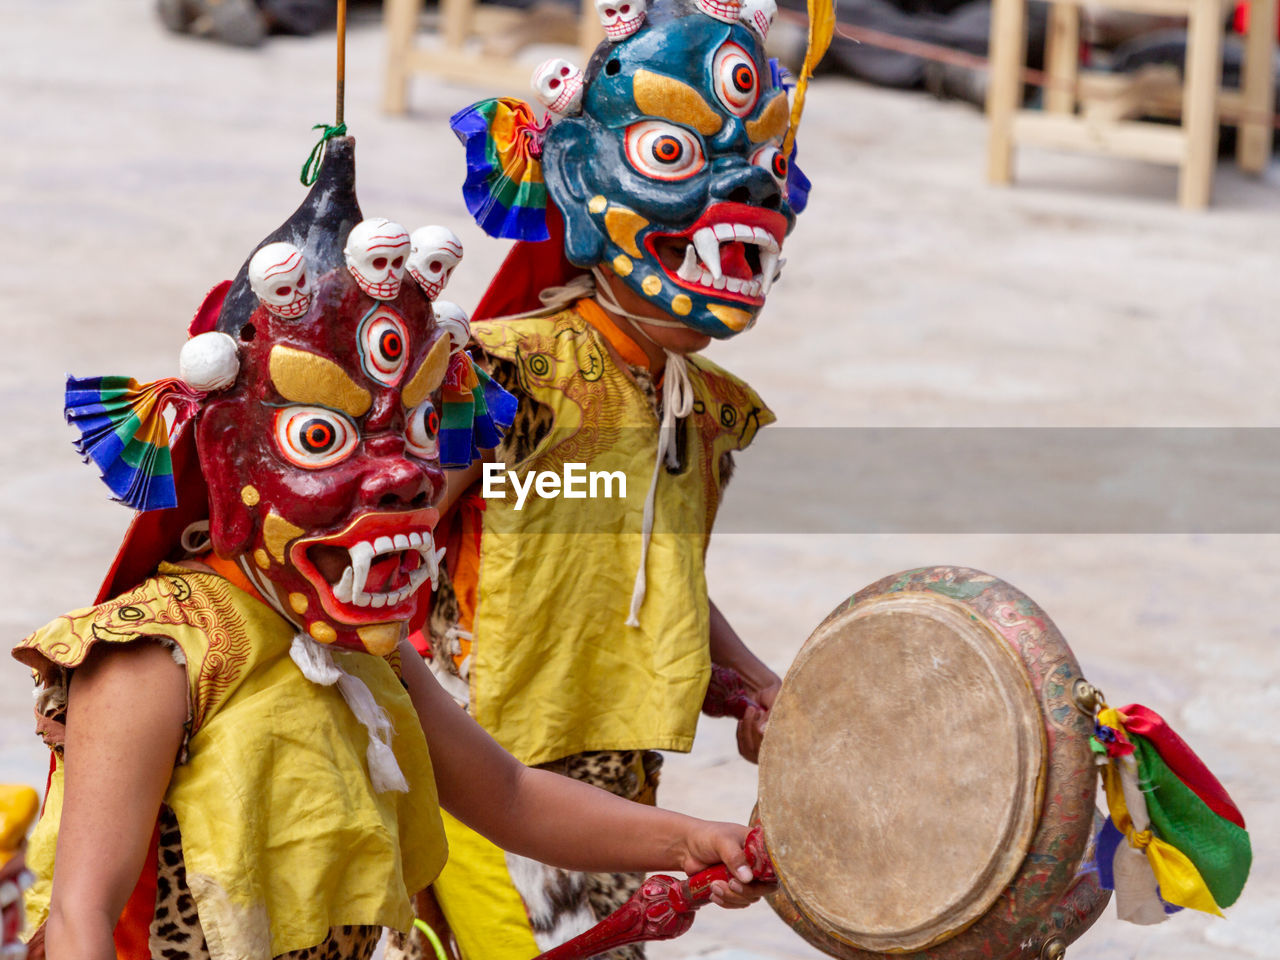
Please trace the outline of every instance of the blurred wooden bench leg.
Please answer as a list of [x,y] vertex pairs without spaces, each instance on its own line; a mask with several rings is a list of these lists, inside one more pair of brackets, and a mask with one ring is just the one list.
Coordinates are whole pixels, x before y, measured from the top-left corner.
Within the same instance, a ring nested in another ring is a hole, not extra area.
[[1046,70],[1048,82],[1044,100],[1046,112],[1074,114],[1076,105],[1080,39],[1080,19],[1079,8],[1073,4],[1059,3],[1051,4],[1046,43]]
[[452,50],[461,51],[473,31],[474,0],[440,0],[441,24],[444,45]]
[[1184,157],[1180,170],[1178,197],[1180,205],[1189,209],[1200,209],[1207,206],[1211,198],[1212,182],[1217,156],[1218,126],[1217,107],[1220,81],[1223,38],[1222,8],[1219,3],[1207,0],[1191,5],[1188,27],[1188,40],[1183,100],[1183,128],[1185,135]]
[[988,179],[992,184],[1007,185],[1013,181],[1013,145],[1012,132],[1014,116],[1022,101],[1022,69],[1025,62],[1026,38],[1026,0],[994,0],[993,5],[989,47],[990,71],[986,105],[989,130],[988,159]]
[[1271,159],[1275,109],[1274,64],[1276,45],[1277,0],[1251,0],[1249,24],[1245,45],[1245,58],[1241,85],[1243,118],[1238,127],[1236,162],[1246,172],[1259,173],[1265,170]]
[[406,111],[409,80],[412,72],[411,59],[421,0],[384,0],[384,17],[387,39],[387,65],[385,79],[383,107],[387,113],[402,114]]
[[578,27],[578,43],[581,59],[580,67],[585,70],[592,54],[598,45],[605,37],[604,30],[596,10],[594,0],[581,0],[581,6]]

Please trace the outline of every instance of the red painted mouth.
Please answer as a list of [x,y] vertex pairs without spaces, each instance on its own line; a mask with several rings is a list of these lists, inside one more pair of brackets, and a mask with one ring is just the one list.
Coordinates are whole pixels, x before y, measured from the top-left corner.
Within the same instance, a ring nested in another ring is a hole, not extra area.
[[724,202],[711,205],[693,225],[679,233],[652,233],[645,241],[648,250],[674,284],[706,297],[756,308],[762,306],[779,270],[780,251],[787,231],[787,219],[779,212],[739,203]]
[[432,533],[440,515],[435,508],[392,513],[372,512],[361,515],[339,533],[321,537],[300,538],[289,547],[291,563],[315,588],[325,611],[334,622],[358,625],[408,620],[416,610],[419,591],[435,578],[439,568]]

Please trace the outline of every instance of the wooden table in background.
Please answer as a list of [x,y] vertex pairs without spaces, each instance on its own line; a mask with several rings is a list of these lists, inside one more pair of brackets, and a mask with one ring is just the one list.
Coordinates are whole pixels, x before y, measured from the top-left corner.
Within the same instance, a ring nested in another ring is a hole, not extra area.
[[452,81],[487,87],[512,95],[527,95],[534,65],[517,63],[520,48],[535,43],[555,43],[577,45],[582,68],[604,35],[592,0],[582,0],[578,14],[564,4],[549,2],[522,9],[478,4],[477,0],[440,0],[440,47],[425,50],[416,45],[415,37],[424,0],[384,0],[384,13],[388,43],[384,101],[384,110],[397,115],[407,110],[409,79],[415,73],[429,73]]
[[[1179,167],[1178,202],[1186,209],[1204,208],[1210,202],[1220,122],[1238,126],[1237,165],[1246,172],[1261,173],[1270,161],[1274,128],[1277,0],[1252,0],[1240,91],[1220,89],[1226,0],[1090,0],[1089,4],[1142,13],[1187,17],[1188,35],[1184,80],[1173,70],[1152,68],[1130,75],[1079,73],[1080,2],[1061,0],[1051,3],[1046,49],[1046,82],[1043,111],[1021,110],[1026,46],[1026,0],[993,0],[987,109],[989,125],[988,178],[994,184],[1012,183],[1014,147],[1022,144],[1106,154]],[[1180,119],[1180,125],[1139,121],[1140,115]]]

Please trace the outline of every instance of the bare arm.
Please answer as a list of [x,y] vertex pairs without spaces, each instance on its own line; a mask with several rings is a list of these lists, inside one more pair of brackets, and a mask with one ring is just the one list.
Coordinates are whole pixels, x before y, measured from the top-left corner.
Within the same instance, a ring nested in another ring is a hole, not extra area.
[[137,643],[126,647],[94,651],[72,677],[68,704],[64,761],[64,794],[46,942],[48,960],[115,960],[112,932],[141,871],[162,800],[172,773],[187,715],[187,689],[184,673],[164,647],[155,643]]
[[739,723],[737,732],[740,755],[754,763],[758,761],[759,750],[770,709],[781,685],[781,679],[747,648],[715,604],[711,601],[709,638],[711,659],[713,663],[734,669],[745,681],[752,693],[753,698],[763,709],[749,708]]
[[446,485],[444,493],[440,499],[435,505],[442,517],[447,513],[466,490],[481,477],[483,463],[492,460],[492,451],[482,451],[482,459],[474,461],[465,469],[445,470]]
[[[724,861],[745,882],[752,877],[742,849],[747,829],[739,825],[704,821],[621,799],[597,788],[520,764],[448,697],[410,646],[402,646],[402,671],[428,739],[441,802],[450,813],[504,849],[567,869],[590,871],[698,870]],[[737,906],[750,901],[720,892],[719,902]],[[733,881],[733,894],[741,893],[741,885]]]

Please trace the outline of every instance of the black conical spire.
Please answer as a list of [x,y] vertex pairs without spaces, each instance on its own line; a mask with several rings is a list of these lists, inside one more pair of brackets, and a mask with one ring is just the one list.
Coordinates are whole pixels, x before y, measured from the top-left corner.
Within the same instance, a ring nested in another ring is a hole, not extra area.
[[259,304],[248,282],[248,263],[254,252],[269,243],[283,241],[291,242],[302,251],[313,277],[317,279],[335,268],[344,266],[343,248],[350,230],[363,219],[355,192],[355,138],[344,136],[328,139],[319,173],[307,196],[295,212],[277,229],[258,244],[237,273],[219,316],[217,329],[234,336]]

